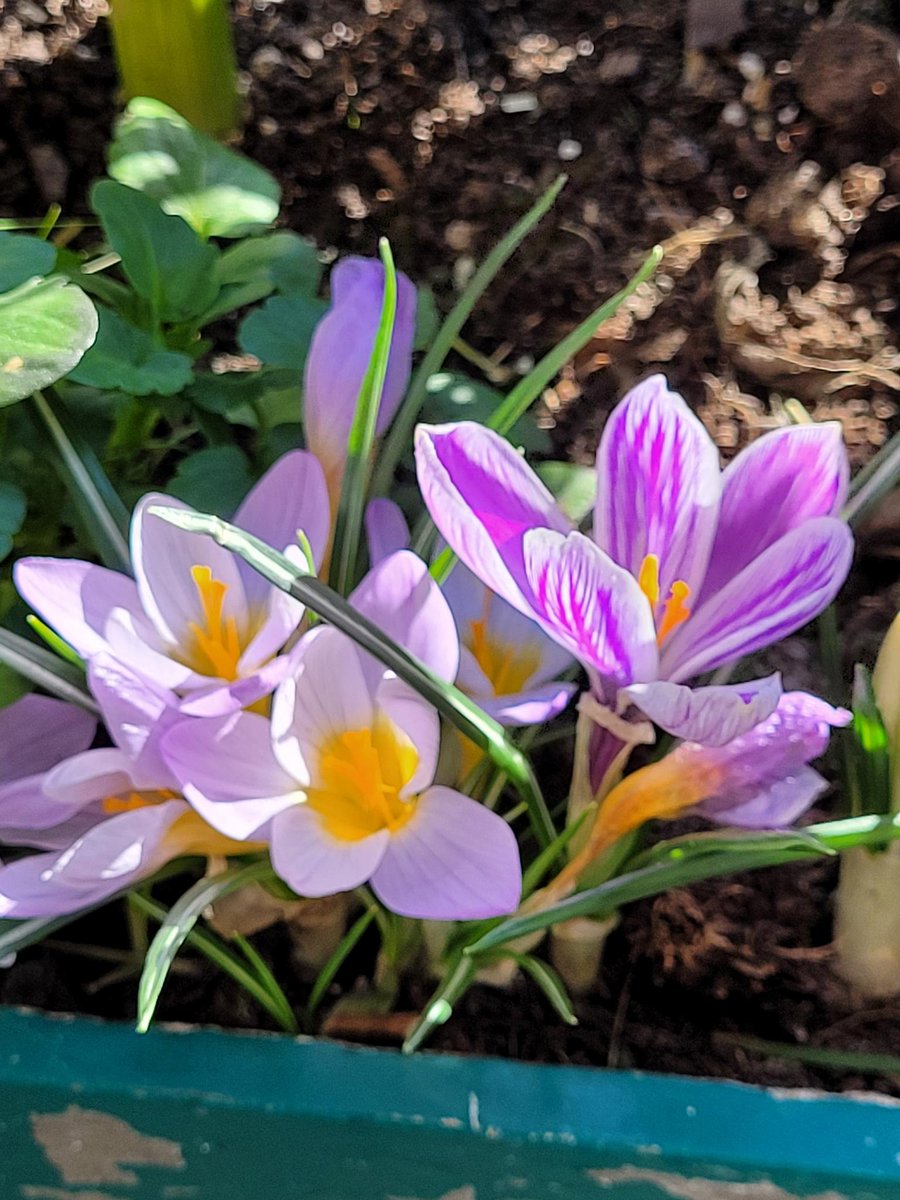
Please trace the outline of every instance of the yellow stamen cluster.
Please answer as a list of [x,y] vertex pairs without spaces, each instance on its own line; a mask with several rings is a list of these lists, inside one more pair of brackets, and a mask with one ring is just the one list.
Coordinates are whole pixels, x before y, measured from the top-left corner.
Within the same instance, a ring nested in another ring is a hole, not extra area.
[[228,588],[226,584],[214,578],[208,566],[195,565],[191,569],[191,575],[199,594],[204,620],[204,625],[193,622],[189,626],[194,642],[190,656],[190,665],[203,674],[210,674],[229,681],[235,680],[238,675],[237,667],[242,652],[241,641],[236,619],[232,616],[223,619],[224,603]]
[[356,841],[385,829],[393,834],[403,827],[415,811],[415,800],[402,799],[400,794],[412,778],[418,764],[418,753],[407,737],[388,720],[382,718],[375,721],[371,727],[344,731],[328,737],[320,747],[317,778],[314,785],[307,790],[307,804],[322,817],[326,830],[333,836],[344,841]]
[[510,696],[521,691],[540,665],[540,651],[532,644],[516,646],[502,641],[491,635],[489,627],[490,608],[493,600],[493,594],[486,590],[484,599],[481,618],[468,622],[468,635],[464,640],[479,666],[490,683],[494,696]]

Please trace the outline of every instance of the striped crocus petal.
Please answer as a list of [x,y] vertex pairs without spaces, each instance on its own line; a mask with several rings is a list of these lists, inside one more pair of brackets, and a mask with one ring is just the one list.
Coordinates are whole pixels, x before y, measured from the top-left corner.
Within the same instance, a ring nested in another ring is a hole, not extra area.
[[416,432],[416,461],[419,486],[432,519],[452,551],[487,586],[524,614],[534,617],[523,559],[523,538],[530,529],[549,529],[567,534],[572,524],[562,515],[549,491],[506,439],[476,423],[462,422],[439,426],[420,425]]
[[678,683],[748,654],[793,633],[815,617],[834,599],[849,571],[853,553],[853,538],[847,525],[836,518],[815,518],[787,534],[764,552],[707,601],[680,626],[663,646],[662,675]]
[[535,617],[546,632],[598,677],[607,702],[612,702],[615,690],[637,682],[645,682],[656,677],[658,662],[655,628],[650,604],[631,573],[619,567],[587,537],[577,532],[566,535],[545,529],[528,532],[524,538],[525,569]]
[[782,693],[780,674],[775,674],[766,678],[732,685],[712,686],[695,689],[665,681],[656,681],[633,685],[623,690],[624,694],[652,721],[675,737],[709,746],[720,746],[743,734],[766,719],[774,710]]
[[722,475],[722,502],[717,531],[700,602],[714,595],[752,561],[787,534],[813,518],[837,515],[846,497],[849,472],[849,464],[840,424],[836,422],[793,426],[768,433],[738,455]]
[[659,599],[664,602],[675,582],[684,583],[695,596],[704,577],[718,517],[721,484],[718,451],[704,427],[680,396],[668,390],[665,378],[657,374],[634,387],[614,409],[605,426],[597,456],[597,491],[594,526],[595,541],[620,566],[640,578],[646,557],[653,555],[657,564]]

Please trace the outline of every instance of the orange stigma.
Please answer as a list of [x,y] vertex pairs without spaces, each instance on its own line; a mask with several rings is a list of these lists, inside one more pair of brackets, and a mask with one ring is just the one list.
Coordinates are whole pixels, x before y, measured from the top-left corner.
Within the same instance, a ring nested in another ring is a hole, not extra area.
[[[660,646],[668,636],[691,615],[691,610],[686,601],[690,598],[691,592],[689,585],[682,580],[676,580],[671,586],[668,597],[664,603],[662,616],[657,628],[657,642]],[[660,595],[659,568],[659,557],[654,554],[648,554],[643,559],[638,575],[638,584],[653,608],[659,603]]]

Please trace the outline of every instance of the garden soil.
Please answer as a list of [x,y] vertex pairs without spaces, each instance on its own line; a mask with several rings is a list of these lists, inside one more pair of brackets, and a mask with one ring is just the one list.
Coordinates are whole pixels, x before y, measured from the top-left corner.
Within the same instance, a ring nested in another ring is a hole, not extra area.
[[[539,416],[559,454],[589,463],[609,407],[631,382],[658,369],[690,400],[727,457],[785,417],[784,401],[799,400],[816,419],[840,419],[854,466],[862,465],[900,425],[900,313],[897,284],[900,255],[900,14],[889,0],[831,3],[756,0],[722,46],[686,33],[684,4],[658,0],[260,0],[236,0],[234,10],[248,117],[241,147],[276,174],[284,190],[284,222],[333,252],[374,252],[379,235],[390,237],[398,262],[446,308],[491,246],[562,170],[570,180],[554,210],[489,291],[464,333],[470,368],[504,388],[627,279],[654,243],[666,250],[660,271],[581,353],[541,402]],[[759,1052],[749,1038],[839,1050],[900,1054],[900,1002],[860,1007],[834,974],[831,944],[835,864],[819,862],[712,882],[633,905],[609,940],[602,981],[579,1007],[580,1025],[566,1028],[525,980],[504,991],[475,987],[433,1043],[436,1048],[523,1058],[726,1076],[766,1084],[900,1092],[900,1077],[821,1069]],[[99,173],[116,105],[116,84],[100,0],[9,0],[0,6],[0,216],[36,217],[58,202],[68,217],[86,214],[86,188]],[[29,951],[0,980],[2,1001],[128,1017],[136,980],[63,944]],[[845,664],[871,659],[899,599],[900,510],[887,503],[862,532],[859,567],[842,606]],[[261,1023],[249,1001],[187,954],[165,991],[159,1016],[241,1026]],[[760,666],[783,671],[786,685],[831,692],[811,641],[796,637],[767,655]],[[291,976],[285,932],[275,927],[257,940],[283,980]],[[69,937],[109,945],[118,915],[88,918]],[[408,1023],[400,1017],[355,1023],[361,1037],[391,1043]],[[337,984],[349,993],[370,964],[364,944]],[[423,989],[402,998],[410,1011],[428,998]]]

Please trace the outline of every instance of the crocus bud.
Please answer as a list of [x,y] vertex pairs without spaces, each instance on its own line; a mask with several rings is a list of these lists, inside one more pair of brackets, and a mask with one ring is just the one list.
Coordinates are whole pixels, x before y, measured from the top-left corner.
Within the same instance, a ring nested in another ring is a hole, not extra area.
[[900,811],[900,613],[895,618],[884,639],[877,658],[872,679],[875,698],[888,736],[891,773],[891,806],[894,811]]
[[[331,307],[315,331],[306,364],[304,392],[304,418],[307,448],[318,457],[326,473],[333,501],[339,493],[350,430],[379,325],[383,300],[385,273],[380,260],[352,256],[339,262],[331,274]],[[397,307],[388,367],[376,426],[379,436],[387,429],[405,393],[409,379],[415,331],[416,288],[403,273],[397,273]]]

